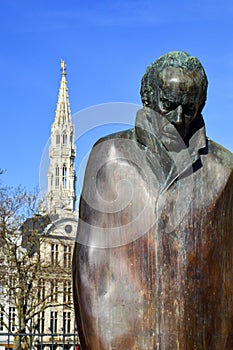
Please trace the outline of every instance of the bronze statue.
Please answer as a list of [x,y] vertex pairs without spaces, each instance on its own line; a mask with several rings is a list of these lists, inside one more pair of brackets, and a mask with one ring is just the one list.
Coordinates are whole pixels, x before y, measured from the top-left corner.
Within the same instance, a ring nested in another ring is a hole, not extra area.
[[102,138],[93,148],[87,166],[80,205],[78,231],[73,260],[73,291],[76,317],[82,350],[219,350],[233,350],[233,154],[206,137],[204,122],[201,113],[206,101],[207,79],[201,63],[195,58],[184,52],[176,51],[162,56],[148,68],[142,80],[141,92],[143,108],[137,112],[135,128]]

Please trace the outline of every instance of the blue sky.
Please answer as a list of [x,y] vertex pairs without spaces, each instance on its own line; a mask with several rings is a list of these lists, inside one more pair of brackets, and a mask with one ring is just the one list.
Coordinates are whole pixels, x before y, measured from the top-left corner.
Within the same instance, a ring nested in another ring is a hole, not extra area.
[[[122,102],[140,104],[140,80],[147,66],[166,52],[174,50],[184,50],[199,58],[205,69],[209,80],[208,99],[203,113],[205,118],[208,136],[233,151],[233,91],[232,87],[233,73],[233,4],[231,0],[222,1],[210,0],[181,1],[127,0],[116,1],[42,0],[38,1],[20,0],[1,1],[0,24],[1,51],[0,58],[1,80],[0,88],[1,104],[0,168],[7,170],[2,179],[5,184],[14,186],[21,184],[29,189],[35,188],[39,183],[40,162],[44,148],[50,135],[50,128],[54,119],[60,76],[60,58],[67,62],[67,76],[72,114],[97,104],[113,102]],[[88,147],[84,141],[83,148]]]

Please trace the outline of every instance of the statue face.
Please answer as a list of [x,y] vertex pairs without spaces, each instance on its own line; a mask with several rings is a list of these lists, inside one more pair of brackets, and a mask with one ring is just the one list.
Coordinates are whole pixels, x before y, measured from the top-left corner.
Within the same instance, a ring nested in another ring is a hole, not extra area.
[[170,142],[175,144],[174,127],[169,129],[169,124],[171,123],[176,129],[184,141],[188,137],[190,125],[197,115],[200,106],[201,84],[201,78],[198,72],[187,72],[175,67],[167,67],[160,73],[158,85],[156,100],[159,112],[170,122],[164,129],[165,135],[162,137],[170,138]]

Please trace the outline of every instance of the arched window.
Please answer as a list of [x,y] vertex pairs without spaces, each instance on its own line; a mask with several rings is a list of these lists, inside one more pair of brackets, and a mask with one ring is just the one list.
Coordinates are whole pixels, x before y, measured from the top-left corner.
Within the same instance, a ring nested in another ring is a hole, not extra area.
[[63,145],[67,145],[67,134],[63,134]]
[[55,170],[55,187],[59,187],[59,167],[57,166]]
[[63,166],[62,173],[62,180],[63,188],[66,188],[67,186],[67,168],[64,164]]
[[56,134],[56,143],[57,145],[60,144],[60,135],[58,134]]

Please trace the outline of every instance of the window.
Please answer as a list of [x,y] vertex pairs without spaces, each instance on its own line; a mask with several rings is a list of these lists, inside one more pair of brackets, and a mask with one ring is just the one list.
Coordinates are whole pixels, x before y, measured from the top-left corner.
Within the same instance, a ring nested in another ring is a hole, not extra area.
[[16,289],[15,286],[15,277],[11,275],[10,277],[9,275],[9,295],[10,301],[11,299],[14,295],[15,289]]
[[66,188],[67,186],[67,168],[64,164],[62,171],[62,182],[63,188]]
[[66,303],[67,301],[67,281],[63,282],[63,303]]
[[53,175],[51,175],[50,182],[51,188],[53,185]]
[[69,281],[65,281],[63,284],[63,302],[66,303],[71,303],[71,282]]
[[40,279],[38,283],[38,296],[39,300],[44,301],[45,299],[45,281],[44,279]]
[[54,283],[54,301],[57,302],[58,302],[58,283],[56,280]]
[[0,331],[3,331],[4,329],[4,309],[2,305],[0,308]]
[[63,145],[67,145],[67,134],[63,134]]
[[60,144],[60,135],[58,134],[56,134],[56,144]]
[[59,185],[59,167],[57,166],[55,170],[55,186],[58,187]]
[[72,256],[71,251],[71,246],[64,246],[64,261],[63,259],[64,267],[66,268],[70,268],[71,266],[72,257],[70,256]]
[[51,244],[51,264],[54,266],[58,265],[59,259],[59,245],[57,244]]
[[65,231],[68,235],[69,234],[72,232],[72,226],[69,224],[65,226]]
[[57,302],[58,300],[58,285],[57,281],[53,280],[51,280],[50,283],[50,301],[53,302]]
[[45,312],[43,311],[40,316],[40,317],[38,321],[38,325],[39,331],[40,333],[44,333],[45,329]]
[[9,307],[9,319],[10,331],[13,332],[15,331],[15,317],[16,319],[15,311],[15,307]]
[[63,312],[63,331],[66,335],[66,333],[70,333],[71,331],[71,312]]
[[57,314],[59,314],[55,311],[51,311],[50,314],[50,330],[52,333],[56,333],[57,331]]
[[54,280],[50,281],[50,302],[53,302],[54,294],[54,281],[52,281]]

